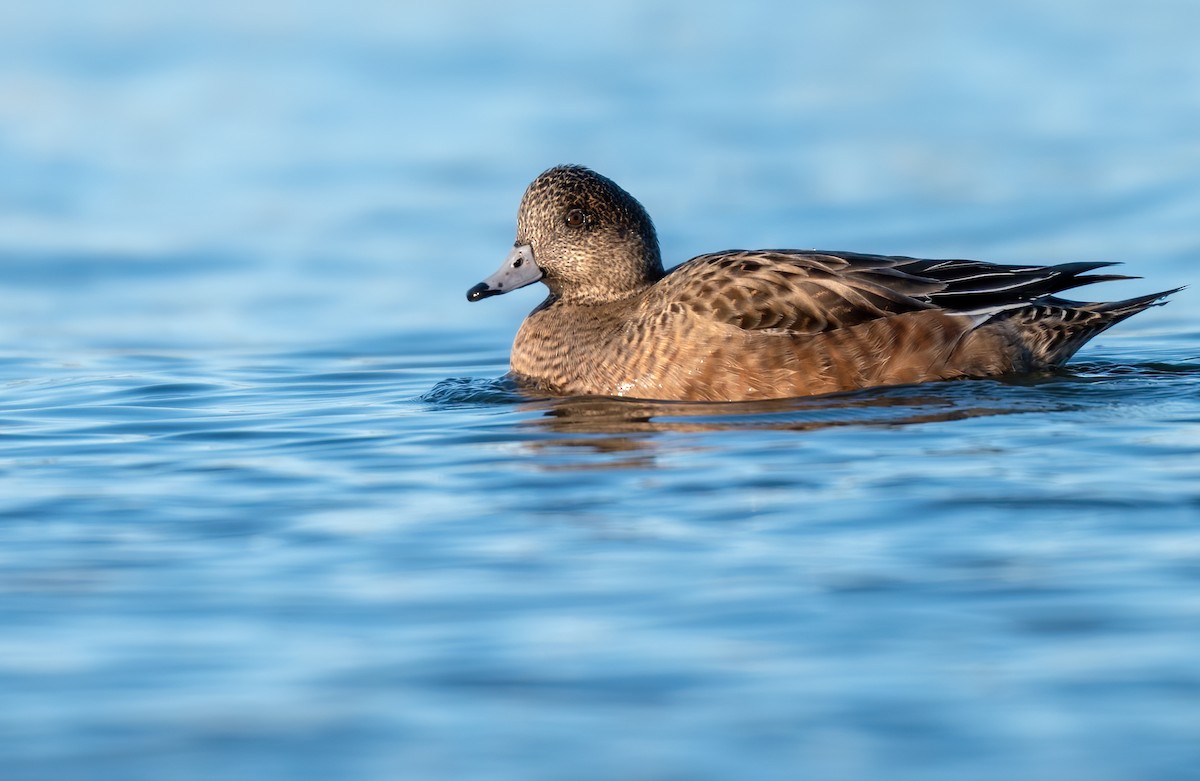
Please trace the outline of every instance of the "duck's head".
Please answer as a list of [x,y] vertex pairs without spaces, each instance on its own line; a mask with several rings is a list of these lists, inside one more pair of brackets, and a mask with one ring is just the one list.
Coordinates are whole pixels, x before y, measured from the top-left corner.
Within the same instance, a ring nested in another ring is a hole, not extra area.
[[565,302],[588,304],[622,299],[641,290],[664,276],[657,237],[649,215],[637,200],[609,179],[581,166],[567,165],[551,168],[537,177],[525,191],[518,213],[516,242],[497,272],[467,292],[468,301],[475,301],[542,281],[555,297]]

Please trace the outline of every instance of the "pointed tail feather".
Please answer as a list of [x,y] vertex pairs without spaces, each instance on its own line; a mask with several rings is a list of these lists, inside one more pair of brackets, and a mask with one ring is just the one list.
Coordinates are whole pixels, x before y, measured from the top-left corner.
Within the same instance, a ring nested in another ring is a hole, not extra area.
[[1115,302],[1099,303],[1076,302],[1054,297],[1041,298],[1027,306],[1001,313],[997,318],[1006,320],[1016,328],[1019,337],[1030,353],[1032,368],[1047,368],[1059,365],[1066,361],[1091,339],[1116,324],[1151,307],[1164,304],[1167,297],[1184,289],[1179,288]]
[[1146,310],[1151,307],[1164,305],[1168,297],[1183,290],[1187,286],[1181,286],[1173,289],[1143,296],[1108,303],[1076,305],[1100,313],[1104,313],[1114,318],[1110,325]]

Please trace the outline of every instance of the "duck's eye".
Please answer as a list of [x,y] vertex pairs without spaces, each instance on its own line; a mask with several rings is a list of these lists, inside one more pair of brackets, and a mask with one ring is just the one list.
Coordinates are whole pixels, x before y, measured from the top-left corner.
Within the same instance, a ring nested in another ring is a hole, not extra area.
[[565,221],[568,227],[575,228],[579,228],[583,226],[586,220],[586,216],[583,210],[578,208],[569,210],[565,219]]

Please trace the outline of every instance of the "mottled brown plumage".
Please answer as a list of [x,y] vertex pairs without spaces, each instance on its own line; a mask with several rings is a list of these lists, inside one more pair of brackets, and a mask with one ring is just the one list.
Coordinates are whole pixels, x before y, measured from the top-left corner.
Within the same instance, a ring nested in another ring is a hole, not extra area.
[[512,348],[511,370],[520,381],[553,394],[621,396],[663,400],[736,401],[822,394],[868,387],[1035,371],[1063,363],[1092,336],[1162,300],[1170,291],[1113,303],[1082,303],[1056,298],[1056,292],[1121,276],[1088,273],[1109,263],[1071,263],[1052,266],[1005,266],[966,260],[931,260],[852,253],[786,250],[733,250],[700,256],[664,273],[653,224],[640,203],[610,180],[578,165],[547,170],[529,186],[520,204],[514,248],[499,271],[467,294],[473,301],[541,280],[551,293],[523,322]]

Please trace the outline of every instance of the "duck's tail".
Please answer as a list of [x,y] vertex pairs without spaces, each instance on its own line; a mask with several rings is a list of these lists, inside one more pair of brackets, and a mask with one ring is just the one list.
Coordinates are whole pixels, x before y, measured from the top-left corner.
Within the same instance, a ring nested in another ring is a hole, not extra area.
[[1037,299],[1024,306],[998,313],[992,320],[1005,320],[1009,326],[1015,329],[1019,339],[1029,352],[1031,368],[1047,368],[1059,365],[1068,360],[1089,340],[1116,324],[1151,307],[1164,304],[1167,297],[1184,289],[1179,288],[1115,302],[1101,303],[1077,302],[1050,296]]

